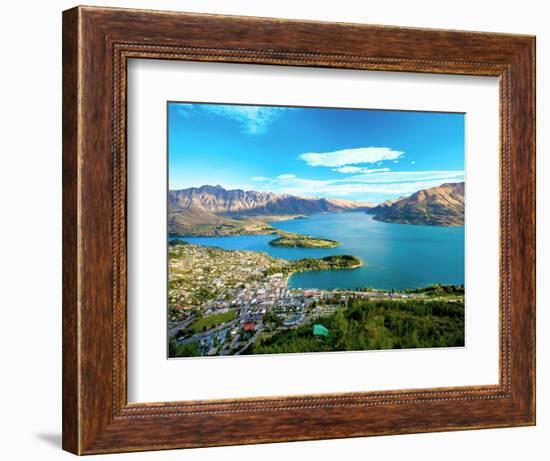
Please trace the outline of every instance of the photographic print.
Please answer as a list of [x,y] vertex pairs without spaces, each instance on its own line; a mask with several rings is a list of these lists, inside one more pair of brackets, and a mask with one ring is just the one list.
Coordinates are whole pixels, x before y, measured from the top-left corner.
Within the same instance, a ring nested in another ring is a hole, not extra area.
[[465,113],[181,102],[167,102],[168,169],[168,323],[167,327],[168,357],[175,358],[450,347],[464,347],[464,232],[465,202],[464,135]]

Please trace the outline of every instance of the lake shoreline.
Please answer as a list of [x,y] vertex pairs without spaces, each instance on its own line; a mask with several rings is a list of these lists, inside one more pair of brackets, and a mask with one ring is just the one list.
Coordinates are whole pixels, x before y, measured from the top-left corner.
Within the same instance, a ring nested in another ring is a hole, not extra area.
[[[308,271],[290,271],[285,280],[285,285],[287,289],[308,289],[306,288],[289,288],[289,283],[290,279],[293,275],[298,274],[309,272],[330,271],[334,271],[343,270],[347,271],[357,269],[364,266],[363,260],[359,259],[360,263],[355,265],[346,267],[332,268],[314,270]],[[319,288],[311,288],[314,289],[321,289]],[[378,289],[373,289],[376,290]]]
[[[336,270],[308,271],[295,272],[288,283],[289,288],[352,289],[359,287],[378,287],[383,290],[394,288],[405,289],[421,287],[436,283],[459,285],[464,283],[464,227],[443,227],[387,223],[375,220],[372,215],[359,212],[339,212],[310,215],[307,219],[295,219],[273,223],[280,231],[339,241],[340,246],[332,248],[316,248],[276,247],[268,244],[274,238],[274,234],[219,237],[186,237],[190,243],[226,249],[248,250],[266,253],[271,256],[289,261],[306,258],[320,258],[333,255],[353,255],[366,262],[350,271],[342,272]],[[185,240],[185,236],[171,234],[170,238]]]

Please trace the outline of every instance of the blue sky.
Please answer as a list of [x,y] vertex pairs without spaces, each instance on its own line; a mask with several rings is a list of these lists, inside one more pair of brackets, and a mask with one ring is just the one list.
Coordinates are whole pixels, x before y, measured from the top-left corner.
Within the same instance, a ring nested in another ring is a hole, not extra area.
[[179,189],[207,184],[220,185],[228,189],[242,189],[286,193],[308,197],[324,197],[376,202],[408,195],[420,189],[464,180],[464,114],[353,109],[342,109],[183,103],[169,102],[168,108],[169,189]]

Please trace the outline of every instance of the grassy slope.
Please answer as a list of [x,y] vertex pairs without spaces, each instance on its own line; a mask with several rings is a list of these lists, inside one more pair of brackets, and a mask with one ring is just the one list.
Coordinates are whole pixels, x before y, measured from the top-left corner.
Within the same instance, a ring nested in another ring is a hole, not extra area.
[[216,215],[205,211],[197,210],[186,210],[185,212],[179,211],[170,211],[168,221],[168,229],[170,234],[190,236],[210,236],[249,235],[261,235],[274,233],[275,229],[264,221],[254,218],[244,218],[240,219]]
[[207,317],[201,317],[197,319],[190,325],[186,328],[186,332],[199,332],[203,330],[207,330],[232,320],[237,317],[237,310],[230,310],[230,311],[223,313],[211,315]]
[[339,242],[332,240],[319,238],[283,231],[273,227],[267,222],[300,217],[295,215],[287,216],[274,215],[233,218],[222,216],[199,210],[188,210],[184,212],[171,212],[168,221],[169,233],[173,235],[196,236],[221,236],[244,235],[263,235],[276,234],[281,235],[268,243],[273,246],[280,247],[313,248],[332,248],[338,246]]

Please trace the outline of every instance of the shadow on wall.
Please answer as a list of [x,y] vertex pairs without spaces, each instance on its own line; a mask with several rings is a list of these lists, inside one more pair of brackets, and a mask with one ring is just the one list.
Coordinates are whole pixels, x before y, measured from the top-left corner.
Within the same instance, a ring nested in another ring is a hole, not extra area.
[[53,446],[57,448],[61,449],[62,441],[62,437],[61,433],[37,433],[36,437],[49,445]]

